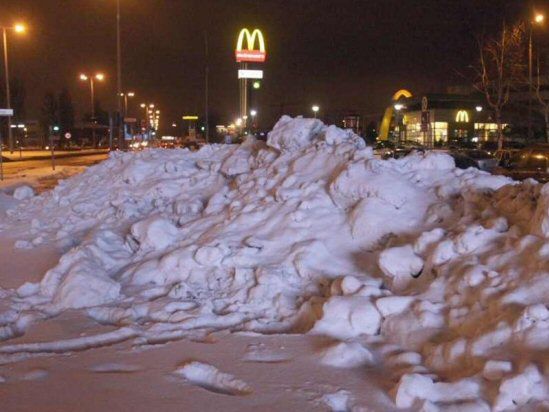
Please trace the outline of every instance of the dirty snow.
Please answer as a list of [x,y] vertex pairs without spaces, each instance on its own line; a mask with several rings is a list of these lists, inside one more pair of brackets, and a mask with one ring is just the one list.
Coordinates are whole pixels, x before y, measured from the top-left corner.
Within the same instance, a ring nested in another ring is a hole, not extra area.
[[[50,243],[64,251],[57,265],[50,268],[40,282],[28,282],[22,277],[19,289],[0,288],[0,364],[8,364],[32,357],[98,348],[126,341],[142,347],[222,331],[266,334],[294,333],[328,337],[333,343],[310,354],[326,367],[350,373],[357,368],[376,368],[392,382],[378,389],[395,407],[417,410],[512,410],[522,407],[549,408],[548,370],[549,326],[549,188],[531,180],[520,183],[473,169],[456,169],[451,158],[441,153],[412,154],[402,159],[379,160],[357,135],[312,119],[282,117],[265,143],[250,138],[240,145],[211,145],[193,153],[186,150],[149,150],[137,153],[113,153],[108,160],[62,182],[51,191],[35,196],[27,188],[19,191],[17,207],[9,209],[0,224],[2,236],[17,234],[17,247],[31,249]],[[53,341],[16,341],[41,323],[75,309],[105,327],[105,331],[83,336],[69,334]],[[214,392],[240,395],[261,389],[209,364],[191,362],[173,371],[191,383]],[[369,407],[342,387],[320,396],[318,401],[332,410]]]

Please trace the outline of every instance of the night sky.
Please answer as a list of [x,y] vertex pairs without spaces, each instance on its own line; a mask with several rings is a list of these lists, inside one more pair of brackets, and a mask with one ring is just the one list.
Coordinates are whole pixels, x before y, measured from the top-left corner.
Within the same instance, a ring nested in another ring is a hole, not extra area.
[[[292,114],[309,114],[312,103],[320,104],[323,116],[334,116],[347,112],[355,112],[367,117],[380,115],[392,93],[403,86],[419,93],[443,91],[446,86],[466,82],[459,75],[476,57],[475,34],[493,31],[504,15],[516,15],[524,11],[524,1],[466,0],[122,0],[123,88],[138,93],[129,109],[135,114],[141,101],[156,102],[162,111],[161,123],[165,126],[185,114],[203,114],[204,33],[208,32],[210,60],[210,100],[213,122],[227,123],[238,114],[238,86],[234,53],[237,34],[243,26],[263,29],[267,44],[268,62],[264,64],[265,82],[255,105],[259,112],[262,126],[268,127],[282,111]],[[108,82],[97,86],[97,97],[108,110],[115,107],[116,74],[115,65],[115,0],[1,0],[0,17],[5,25],[19,19],[28,23],[30,30],[24,37],[10,37],[11,76],[23,79],[27,92],[27,118],[38,118],[42,98],[48,89],[57,92],[64,86],[68,87],[75,101],[78,120],[88,108],[89,94],[86,85],[78,81],[78,72],[100,70],[106,73]]]

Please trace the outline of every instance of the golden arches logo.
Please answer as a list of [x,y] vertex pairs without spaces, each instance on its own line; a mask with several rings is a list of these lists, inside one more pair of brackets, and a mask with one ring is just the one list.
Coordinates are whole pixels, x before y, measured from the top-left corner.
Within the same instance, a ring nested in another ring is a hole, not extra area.
[[406,98],[410,98],[412,97],[412,93],[405,89],[400,89],[402,90],[398,90],[393,96],[391,100],[396,101],[403,97]]
[[468,123],[469,121],[469,116],[467,111],[463,110],[459,110],[457,113],[456,118],[456,122],[461,123]]
[[[266,58],[266,49],[264,37],[262,33],[259,29],[255,29],[251,32],[246,27],[240,31],[238,38],[236,50],[235,53],[237,62],[264,62]],[[258,45],[258,49],[255,48],[257,40]],[[246,40],[246,48],[244,48],[244,43]]]

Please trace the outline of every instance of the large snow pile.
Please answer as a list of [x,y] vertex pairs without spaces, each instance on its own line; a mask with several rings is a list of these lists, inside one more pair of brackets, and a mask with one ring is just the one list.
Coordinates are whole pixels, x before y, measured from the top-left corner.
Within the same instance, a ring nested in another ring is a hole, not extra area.
[[119,153],[42,195],[24,200],[3,225],[6,231],[28,226],[17,246],[26,248],[54,240],[67,250],[57,265],[47,272],[40,284],[25,283],[18,291],[0,290],[8,308],[0,317],[0,337],[5,340],[23,334],[32,322],[72,309],[82,309],[99,322],[119,327],[102,335],[30,344],[0,345],[0,354],[56,352],[132,339],[138,344],[165,342],[197,331],[234,330],[310,333],[332,336],[335,345],[319,354],[319,361],[331,367],[379,365],[388,370],[394,386],[389,392],[398,408],[416,407],[425,410],[505,410],[527,405],[548,406],[549,290],[549,188],[532,181],[517,183],[473,169],[457,170],[451,157],[439,153],[413,154],[400,160],[379,160],[357,135],[311,119],[282,117],[265,143],[250,138],[240,146],[212,145],[193,153],[183,150],[150,150],[139,153]]

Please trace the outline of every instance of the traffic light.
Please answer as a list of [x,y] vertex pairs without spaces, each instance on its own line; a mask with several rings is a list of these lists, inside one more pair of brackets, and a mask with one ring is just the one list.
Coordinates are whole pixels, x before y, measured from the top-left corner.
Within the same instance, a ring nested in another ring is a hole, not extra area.
[[253,82],[253,89],[257,90],[261,88],[261,82],[258,80],[257,80]]

